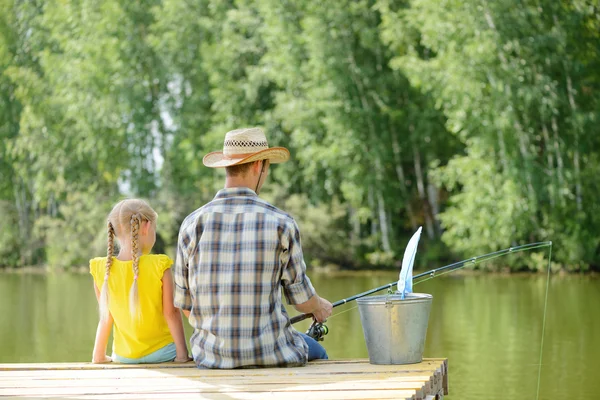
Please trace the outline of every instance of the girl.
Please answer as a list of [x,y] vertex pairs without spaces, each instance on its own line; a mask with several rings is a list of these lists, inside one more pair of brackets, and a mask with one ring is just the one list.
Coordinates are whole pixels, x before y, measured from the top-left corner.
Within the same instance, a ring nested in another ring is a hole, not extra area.
[[[150,255],[149,253],[155,242],[155,234],[157,214],[145,201],[137,199],[128,199],[120,202],[113,208],[108,217],[108,244],[107,257],[90,259],[90,271],[94,280],[94,288],[99,303],[100,319],[96,334],[92,363],[99,363],[117,361],[123,363],[157,363],[169,361],[184,362],[189,360],[180,311],[173,305],[173,280],[170,268],[173,261],[166,255]],[[108,338],[114,322],[112,359],[106,355]],[[115,235],[119,239],[120,249],[118,256],[113,257],[113,244]]]

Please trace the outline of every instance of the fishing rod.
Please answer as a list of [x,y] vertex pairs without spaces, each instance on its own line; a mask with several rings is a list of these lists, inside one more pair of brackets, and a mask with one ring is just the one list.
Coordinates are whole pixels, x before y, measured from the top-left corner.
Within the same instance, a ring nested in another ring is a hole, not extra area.
[[[467,265],[474,265],[500,257],[507,254],[551,246],[551,241],[533,243],[512,247],[483,255],[467,259],[438,268],[433,269],[413,276],[413,280],[419,280],[413,284],[420,283],[433,278],[453,271],[461,268]],[[392,287],[398,283],[395,281],[387,284],[355,295],[335,302],[332,307],[336,307],[366,296]],[[316,340],[323,340],[323,336],[328,333],[328,328],[324,325],[315,321],[306,333]],[[296,315],[290,319],[291,325],[309,318],[313,316],[311,313]]]

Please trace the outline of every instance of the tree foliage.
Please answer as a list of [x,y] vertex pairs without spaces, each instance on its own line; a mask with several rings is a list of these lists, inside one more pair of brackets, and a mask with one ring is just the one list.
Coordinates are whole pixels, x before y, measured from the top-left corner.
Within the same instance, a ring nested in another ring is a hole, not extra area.
[[[334,263],[355,267],[398,265],[409,236],[422,224],[424,231],[418,262],[422,265],[462,256],[471,256],[526,242],[554,240],[557,260],[568,268],[580,270],[600,267],[600,223],[596,175],[600,171],[598,123],[600,72],[600,7],[598,1],[500,1],[342,0],[337,2],[253,0],[151,1],[146,2],[74,0],[0,1],[0,217],[4,224],[0,238],[0,264],[15,266],[46,263],[57,266],[81,265],[103,247],[103,220],[112,203],[125,196],[144,196],[160,212],[159,233],[169,247],[174,243],[181,218],[211,199],[222,184],[223,174],[202,166],[202,155],[222,146],[223,133],[240,126],[264,126],[271,144],[291,148],[292,161],[273,168],[267,198],[295,215],[302,229],[305,252],[314,263]],[[540,263],[524,259],[513,267],[537,269]]]

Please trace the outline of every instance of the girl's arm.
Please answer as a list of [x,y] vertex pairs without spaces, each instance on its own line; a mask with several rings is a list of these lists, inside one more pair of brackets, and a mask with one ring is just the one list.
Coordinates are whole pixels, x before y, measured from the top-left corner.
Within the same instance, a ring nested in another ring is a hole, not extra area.
[[163,286],[163,313],[176,346],[176,362],[185,362],[190,360],[186,343],[180,310],[174,306],[173,297],[173,280],[171,270],[167,269],[164,273],[162,278]]
[[[106,355],[106,350],[110,333],[112,329],[113,321],[112,315],[109,313],[108,320],[105,321],[101,320],[99,321],[96,334],[92,362],[95,363],[106,363],[112,361],[110,357]],[[95,283],[94,284],[94,288],[96,295],[98,301],[100,301],[100,293]]]

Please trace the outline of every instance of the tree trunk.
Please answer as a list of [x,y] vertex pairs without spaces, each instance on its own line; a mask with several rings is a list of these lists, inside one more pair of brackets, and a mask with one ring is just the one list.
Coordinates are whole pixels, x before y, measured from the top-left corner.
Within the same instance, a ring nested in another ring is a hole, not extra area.
[[30,244],[31,240],[29,207],[25,185],[21,179],[17,178],[14,180],[13,187],[15,199],[15,204],[18,215],[20,245],[19,243],[21,259],[20,261],[21,265],[30,265],[32,260],[32,253]]
[[350,244],[352,248],[352,253],[355,254],[355,249],[360,245],[361,233],[361,225],[355,208],[349,205],[349,213],[348,213],[350,224],[352,228],[350,232]]
[[500,152],[500,159],[504,174],[508,174],[508,164],[506,152],[506,147],[504,139],[504,132],[498,128],[497,132],[498,136],[498,140]]
[[[368,199],[369,209],[371,210],[375,210],[376,208],[374,196],[373,191],[373,186],[369,185],[368,195]],[[372,220],[371,229],[371,236],[376,236],[379,230],[378,222],[378,218],[374,216],[373,216]]]
[[441,234],[441,228],[438,217],[439,213],[439,192],[437,187],[430,182],[428,182],[427,186],[427,190],[428,202],[431,208],[431,212],[433,220],[435,232],[439,238]]
[[[576,200],[577,210],[582,211],[582,191],[580,167],[579,152],[579,130],[580,132],[579,124],[575,122],[573,127],[575,136],[574,145],[574,161],[573,159],[574,166],[575,184]],[[573,93],[572,81],[565,64],[567,87],[567,92],[572,114],[572,120],[576,121],[576,110],[577,111]]]
[[434,239],[435,235],[434,226],[429,209],[429,206],[426,193],[425,192],[424,175],[422,171],[421,166],[420,154],[417,146],[413,143],[414,164],[415,168],[415,174],[417,182],[417,187],[418,193],[420,198],[423,203],[423,212],[425,221],[426,231],[429,239]]
[[543,122],[542,128],[542,132],[544,143],[544,151],[546,154],[548,167],[547,174],[549,175],[551,183],[549,186],[549,191],[550,205],[552,209],[555,207],[556,199],[556,188],[554,162],[551,147],[550,139],[546,124]]
[[537,195],[533,186],[533,179],[532,177],[530,163],[531,156],[527,149],[528,144],[526,140],[526,134],[515,115],[515,120],[514,124],[518,139],[520,152],[524,163],[524,171],[528,195],[529,211],[530,220],[535,228],[539,227],[538,221],[536,216],[538,207]]
[[389,233],[385,203],[381,190],[377,190],[378,210],[378,215],[379,217],[382,242],[382,247],[385,252],[391,252],[391,249],[389,237]]
[[558,189],[558,197],[560,201],[561,206],[565,206],[565,200],[564,196],[560,194],[562,189],[565,187],[564,172],[564,164],[561,153],[558,126],[556,119],[553,115],[551,122],[552,132],[553,130],[554,148],[557,165]]
[[392,147],[394,156],[395,164],[396,164],[395,169],[398,179],[400,183],[400,189],[406,203],[406,207],[407,213],[412,230],[415,231],[417,228],[417,222],[412,208],[411,199],[408,192],[405,176],[402,165],[401,160],[400,152],[400,148],[394,129],[391,133],[392,139]]

